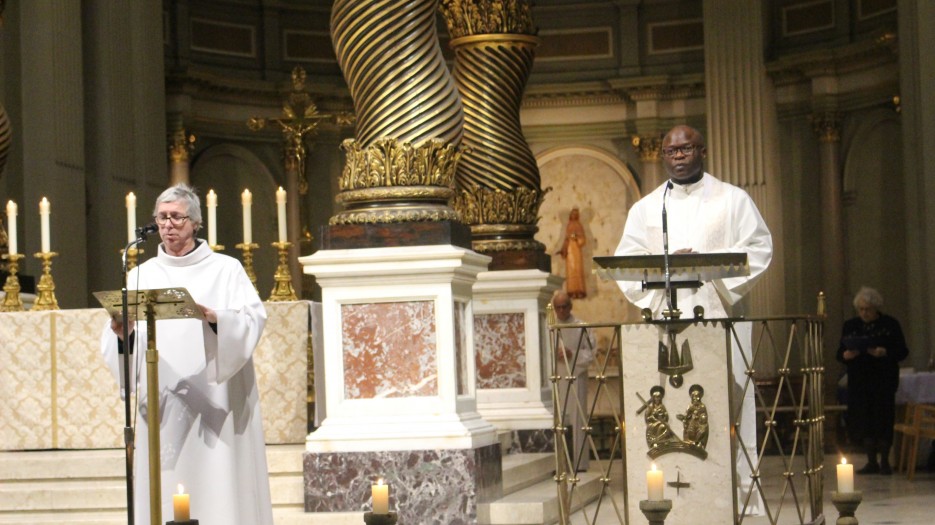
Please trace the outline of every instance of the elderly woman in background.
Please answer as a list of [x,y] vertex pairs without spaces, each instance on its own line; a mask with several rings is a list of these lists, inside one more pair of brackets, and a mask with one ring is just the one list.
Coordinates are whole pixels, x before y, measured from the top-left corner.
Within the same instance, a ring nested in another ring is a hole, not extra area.
[[861,474],[893,474],[889,459],[895,415],[895,396],[899,380],[899,362],[908,357],[908,350],[899,322],[894,318],[882,313],[883,299],[880,293],[873,288],[863,287],[856,294],[853,303],[858,315],[844,323],[837,359],[847,366],[847,399],[848,403],[847,422],[849,433],[853,442],[863,444],[869,460],[864,467],[857,471]]
[[[129,272],[128,289],[186,288],[201,309],[204,319],[181,319],[157,321],[156,345],[159,352],[159,385],[160,429],[147,429],[145,413],[152,402],[146,395],[146,374],[140,374],[139,427],[136,435],[135,490],[136,523],[149,523],[148,431],[161,432],[161,463],[162,517],[172,512],[172,494],[180,483],[191,496],[191,516],[204,525],[273,525],[271,501],[262,421],[252,356],[267,321],[265,308],[238,259],[213,252],[206,241],[195,237],[202,224],[200,200],[191,188],[181,183],[164,191],[156,200],[154,216],[162,242],[156,256]],[[102,355],[119,382],[118,351],[122,346],[123,324],[116,318],[102,331]],[[147,341],[146,326],[131,326],[130,344]],[[136,364],[131,368],[131,392],[136,370],[140,370],[145,349],[137,348],[133,355]]]

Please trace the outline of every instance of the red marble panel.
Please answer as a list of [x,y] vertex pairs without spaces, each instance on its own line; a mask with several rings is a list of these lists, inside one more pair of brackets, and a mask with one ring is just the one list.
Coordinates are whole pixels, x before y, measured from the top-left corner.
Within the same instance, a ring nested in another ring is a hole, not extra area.
[[525,337],[525,314],[519,313],[481,314],[474,316],[474,330],[477,370],[477,388],[489,389],[506,388],[522,388],[526,386]]

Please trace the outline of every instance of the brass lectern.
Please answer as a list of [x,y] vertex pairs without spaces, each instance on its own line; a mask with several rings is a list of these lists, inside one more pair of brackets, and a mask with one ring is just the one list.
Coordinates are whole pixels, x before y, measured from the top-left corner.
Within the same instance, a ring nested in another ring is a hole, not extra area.
[[[147,397],[148,403],[147,416],[149,452],[150,510],[150,524],[161,524],[161,478],[159,392],[158,367],[159,358],[156,346],[156,321],[176,319],[204,319],[202,312],[186,289],[180,288],[172,288],[128,291],[127,304],[127,316],[130,321],[134,321],[141,317],[145,317],[147,330],[147,347],[146,351],[147,373]],[[123,290],[97,292],[93,294],[113,318],[123,319]],[[131,444],[129,443],[127,452],[129,457]],[[127,374],[126,379],[129,383],[131,377]],[[130,391],[129,384],[125,390]],[[125,398],[129,400],[129,393]]]

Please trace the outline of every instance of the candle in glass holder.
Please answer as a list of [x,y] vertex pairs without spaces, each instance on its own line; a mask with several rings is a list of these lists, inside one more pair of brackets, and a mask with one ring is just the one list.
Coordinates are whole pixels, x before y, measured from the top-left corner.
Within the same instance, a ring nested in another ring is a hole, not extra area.
[[206,203],[208,214],[207,220],[208,228],[208,240],[209,246],[217,246],[216,220],[217,196],[213,189],[210,189],[206,196]]
[[18,207],[11,199],[6,206],[6,210],[8,222],[8,253],[12,255],[17,253],[17,217]]
[[280,186],[276,192],[276,194],[278,229],[278,240],[281,244],[287,242],[286,215],[286,191]]
[[372,510],[373,514],[388,514],[389,510],[388,499],[388,485],[384,484],[382,479],[379,479],[377,483],[372,485]]
[[189,494],[184,493],[184,487],[180,483],[178,486],[178,494],[173,494],[173,504],[174,516],[173,521],[177,523],[190,521],[190,498]]
[[837,465],[837,475],[838,493],[850,493],[854,491],[853,464],[848,464],[846,458],[842,458],[841,464]]
[[664,484],[663,471],[657,470],[655,464],[653,463],[650,470],[647,473],[648,500],[658,501],[663,499],[663,490]]
[[50,245],[50,230],[49,226],[50,204],[46,197],[43,197],[39,204],[41,232],[41,252],[46,253],[51,252]]
[[252,214],[251,210],[252,204],[252,193],[247,189],[245,189],[242,194],[243,220],[243,244],[252,244]]
[[125,201],[127,213],[127,233],[128,243],[132,242],[136,240],[136,214],[137,198],[133,192],[129,192],[126,197]]

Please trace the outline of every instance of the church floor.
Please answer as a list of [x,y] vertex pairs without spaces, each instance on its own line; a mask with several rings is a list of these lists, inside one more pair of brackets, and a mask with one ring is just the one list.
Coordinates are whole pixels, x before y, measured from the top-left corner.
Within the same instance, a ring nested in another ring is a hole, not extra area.
[[[863,499],[855,515],[861,525],[932,525],[935,521],[935,472],[929,472],[921,465],[916,471],[914,481],[909,481],[904,473],[890,476],[870,475],[855,475],[855,489],[861,491]],[[596,504],[589,505],[585,510],[574,515],[571,524],[576,525],[615,525],[622,523],[614,513],[613,505],[606,501],[601,504],[600,514],[594,522],[594,511]],[[834,524],[839,514],[831,501],[831,492],[835,487],[835,465],[838,459],[834,456],[827,456],[824,467],[825,479],[824,511],[827,525]],[[799,523],[793,508],[782,508],[778,524]],[[770,521],[765,517],[748,516],[743,521],[743,525],[769,525]],[[778,457],[771,456],[764,459],[764,470],[769,471],[781,468]],[[765,480],[764,488],[772,508],[776,506],[770,495],[779,492]],[[623,503],[620,491],[614,491],[617,505],[622,508]],[[612,479],[621,479],[622,473],[618,470],[613,474]],[[646,524],[645,519],[635,521],[635,525]],[[666,525],[683,525],[666,520]],[[858,469],[862,465],[862,461],[856,461]]]

